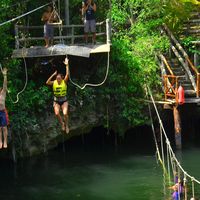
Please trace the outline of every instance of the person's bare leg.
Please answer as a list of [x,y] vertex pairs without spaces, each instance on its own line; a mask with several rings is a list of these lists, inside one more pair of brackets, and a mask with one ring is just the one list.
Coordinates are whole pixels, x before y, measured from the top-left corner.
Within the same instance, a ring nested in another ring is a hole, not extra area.
[[1,150],[3,146],[1,145],[3,145],[2,138],[2,127],[0,127],[0,148]]
[[53,38],[51,38],[49,43],[51,47],[52,46],[54,45],[54,42]]
[[65,123],[64,123],[60,114],[60,105],[56,103],[54,103],[54,112],[56,116],[58,119],[58,120],[61,125],[63,131],[65,131]]
[[94,44],[96,44],[96,33],[93,33],[93,39],[92,37],[93,43]]
[[63,112],[65,124],[66,130],[67,135],[69,133],[68,120],[68,102],[65,102],[62,106],[62,110]]
[[84,35],[85,43],[88,44],[88,33],[85,33]]
[[7,148],[7,143],[8,131],[7,126],[5,127],[3,127],[4,141],[3,147],[6,148]]
[[45,37],[45,44],[46,42],[45,46],[46,48],[49,47],[49,38],[47,37]]

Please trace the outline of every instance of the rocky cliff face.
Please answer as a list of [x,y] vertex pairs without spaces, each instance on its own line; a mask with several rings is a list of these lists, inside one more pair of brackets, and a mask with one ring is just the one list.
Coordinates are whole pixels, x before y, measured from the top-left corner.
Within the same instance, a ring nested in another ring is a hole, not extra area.
[[71,138],[72,137],[78,135],[89,133],[93,128],[104,124],[103,119],[103,115],[99,114],[95,111],[91,110],[85,111],[87,110],[82,107],[75,109],[70,109],[69,116],[69,122],[70,132],[69,134],[63,133],[57,119],[54,115],[53,111],[48,113],[44,116],[40,116],[40,123],[29,127],[25,137],[22,138],[23,147],[19,148],[18,146],[18,152],[20,152],[20,157],[24,157],[36,155],[47,152],[47,151],[56,147],[60,143]]
[[47,113],[42,116],[40,114],[39,118],[38,123],[27,128],[26,134],[21,138],[21,145],[15,144],[16,151],[18,157],[29,157],[34,155],[38,155],[46,152],[51,149],[55,148],[59,144],[75,136],[90,133],[93,128],[101,126],[107,127],[113,130],[117,133],[121,132],[125,133],[126,130],[130,128],[124,121],[120,123],[116,121],[117,114],[115,110],[111,110],[111,105],[108,112],[108,105],[99,97],[93,97],[90,104],[88,101],[82,102],[78,105],[74,106],[69,106],[69,121],[70,133],[68,134],[63,133],[57,119],[54,114],[53,109]]

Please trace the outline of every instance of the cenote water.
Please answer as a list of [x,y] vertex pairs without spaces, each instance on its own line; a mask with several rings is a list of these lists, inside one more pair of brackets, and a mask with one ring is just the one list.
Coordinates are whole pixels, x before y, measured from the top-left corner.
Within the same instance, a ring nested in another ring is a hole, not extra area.
[[[0,200],[76,200],[80,199],[85,200],[160,200],[164,199],[163,194],[163,184],[161,167],[157,163],[153,151],[144,152],[141,148],[141,153],[135,153],[134,151],[124,152],[106,150],[98,151],[88,151],[78,150],[64,153],[59,149],[49,152],[48,155],[21,161],[15,166],[9,161],[1,161],[0,168],[1,179],[0,186]],[[200,154],[200,149],[194,148],[190,149],[184,150],[182,154],[182,162],[187,171],[198,178],[200,178],[200,159],[198,159]]]

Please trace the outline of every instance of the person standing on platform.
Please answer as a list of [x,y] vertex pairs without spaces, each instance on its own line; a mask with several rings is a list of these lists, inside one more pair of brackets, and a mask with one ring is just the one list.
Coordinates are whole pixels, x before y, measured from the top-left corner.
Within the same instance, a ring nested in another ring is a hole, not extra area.
[[95,13],[97,9],[97,7],[95,3],[94,4],[94,0],[86,0],[82,2],[82,16],[86,17],[84,19],[84,33],[85,43],[88,44],[88,34],[90,31],[93,35],[92,40],[93,44],[96,44],[96,22]]
[[43,14],[41,20],[42,21],[45,23],[44,26],[44,32],[45,46],[47,49],[50,45],[54,45],[53,44],[54,28],[52,23],[58,19],[56,18],[55,17],[54,12],[52,6],[48,6],[46,10]]

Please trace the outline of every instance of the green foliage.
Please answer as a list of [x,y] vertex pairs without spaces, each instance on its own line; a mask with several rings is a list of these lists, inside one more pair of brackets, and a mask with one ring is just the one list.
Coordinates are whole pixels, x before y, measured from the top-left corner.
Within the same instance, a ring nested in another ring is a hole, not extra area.
[[145,108],[146,106],[142,100],[145,98],[145,94],[144,90],[145,84],[149,84],[156,88],[156,85],[159,85],[159,78],[157,62],[155,58],[159,52],[164,51],[170,46],[167,38],[160,35],[159,28],[163,22],[162,15],[163,8],[160,1],[156,0],[152,1],[144,1],[140,0],[136,1],[130,1],[112,1],[113,5],[112,13],[113,29],[114,31],[112,39],[112,65],[109,82],[108,84],[111,89],[106,91],[111,94],[111,102],[116,101],[117,98],[118,112],[117,118],[119,118],[128,120],[131,125],[137,125],[145,123],[146,119]]
[[190,16],[191,11],[195,10],[194,9],[194,5],[190,3],[184,3],[183,1],[179,0],[166,0],[164,1],[165,7],[163,14],[165,22],[170,28],[176,31],[177,31],[179,27],[183,24],[183,22],[187,20]]
[[190,36],[183,38],[182,42],[183,44],[187,49],[189,54],[194,54],[195,53],[199,55],[200,55],[200,51],[197,49],[196,45],[192,43],[192,41],[196,41],[198,39],[193,37],[193,36]]

